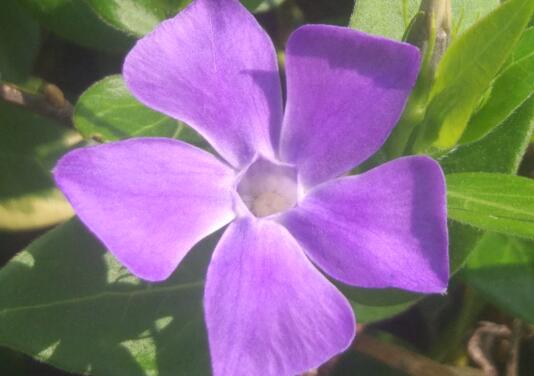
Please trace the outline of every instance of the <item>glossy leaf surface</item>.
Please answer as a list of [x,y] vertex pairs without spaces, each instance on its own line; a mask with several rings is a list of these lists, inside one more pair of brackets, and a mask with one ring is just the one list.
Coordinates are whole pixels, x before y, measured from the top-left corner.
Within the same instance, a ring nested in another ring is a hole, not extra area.
[[143,105],[132,96],[126,87],[120,75],[114,75],[97,82],[83,93],[75,106],[74,121],[76,127],[84,137],[101,141],[110,141],[136,137],[166,137],[179,139],[200,146],[205,145],[201,137],[195,132],[184,124],[152,110]]
[[518,44],[517,52],[513,56],[513,61],[497,78],[493,83],[489,93],[489,97],[471,119],[460,141],[463,142],[471,142],[481,138],[486,133],[500,124],[525,101],[531,96],[534,91],[534,39],[530,45]]
[[165,19],[172,16],[189,3],[189,0],[111,0],[88,0],[89,4],[97,14],[113,26],[137,37],[143,36],[153,30],[156,25]]

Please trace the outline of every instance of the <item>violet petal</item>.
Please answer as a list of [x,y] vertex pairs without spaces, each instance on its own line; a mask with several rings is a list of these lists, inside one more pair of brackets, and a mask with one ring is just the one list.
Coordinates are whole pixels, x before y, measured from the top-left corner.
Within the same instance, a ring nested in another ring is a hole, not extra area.
[[268,376],[295,375],[321,364],[350,345],[355,333],[354,315],[347,300],[308,260],[297,243],[283,227],[272,221],[243,218],[231,224],[217,246],[208,270],[204,303],[214,376],[264,375]]
[[360,175],[341,178],[321,185],[307,195],[299,206],[284,215],[282,222],[302,245],[312,260],[328,274],[344,283],[367,288],[382,288],[391,287],[426,293],[442,292],[446,289],[449,273],[445,184],[443,174],[437,162],[427,157],[416,156],[397,159]]
[[297,164],[303,184],[308,187],[344,173],[371,156],[384,142],[400,117],[408,96],[415,82],[419,68],[420,54],[416,48],[407,44],[365,34],[348,28],[323,25],[307,25],[296,30],[289,39],[286,54],[287,90],[287,102],[281,141],[281,156],[285,162]]
[[232,185],[234,178],[234,172],[210,154],[180,141],[160,138],[140,138],[130,140],[77,149],[64,156],[58,163],[54,171],[55,181],[72,205],[79,218],[132,273],[141,278],[152,281],[162,280],[168,277],[195,243],[226,224],[234,218]]
[[126,84],[135,96],[147,106],[187,123],[204,136],[217,151],[233,166],[245,166],[257,152],[270,158],[278,141],[282,114],[281,91],[275,50],[270,39],[251,14],[236,0],[195,0],[175,17],[162,23],[151,33],[139,41],[126,58],[123,69]]

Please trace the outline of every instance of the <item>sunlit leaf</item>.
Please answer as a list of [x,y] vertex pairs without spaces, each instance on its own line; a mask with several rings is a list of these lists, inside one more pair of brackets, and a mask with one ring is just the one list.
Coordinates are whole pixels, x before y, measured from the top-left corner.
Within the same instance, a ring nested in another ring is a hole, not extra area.
[[[461,172],[474,172],[479,171],[512,174],[516,173],[531,136],[534,129],[534,98],[526,102],[508,119],[479,141],[473,143],[460,146],[442,158],[440,163],[447,174]],[[471,226],[449,220],[449,229],[451,270],[456,271],[461,267],[483,233],[482,231]]]
[[525,237],[534,238],[534,180],[521,177],[503,174],[481,173],[460,173],[447,175],[447,187],[448,213],[449,217],[459,222],[471,225],[481,229]]
[[459,146],[441,158],[440,162],[446,173],[467,172],[474,172],[478,171],[514,174],[518,171],[519,166],[534,130],[534,97],[525,102],[522,106],[501,124],[479,141]]
[[[373,34],[380,35],[390,38],[400,40],[404,34],[413,17],[417,14],[421,0],[356,0],[354,10],[350,22],[351,27]],[[452,22],[453,34],[457,35],[461,33],[483,16],[499,5],[499,0],[451,0]]]
[[[174,16],[192,1],[190,0],[86,0],[93,10],[104,20],[114,27],[128,34],[138,37],[142,37],[154,29],[154,27],[164,20]],[[281,4],[285,0],[243,0],[242,2],[249,10],[257,12],[266,11]]]
[[420,0],[356,0],[354,10],[350,22],[350,27],[369,33],[386,37],[400,40],[411,20],[419,8]]
[[155,26],[165,19],[171,17],[188,4],[191,0],[141,0],[88,0],[89,4],[98,15],[115,27],[128,33],[138,37],[142,36],[153,30]]
[[440,63],[436,75],[436,80],[431,92],[430,102],[423,124],[423,134],[417,141],[416,148],[420,149],[432,142],[436,148],[446,149],[455,145],[461,136],[471,115],[476,108],[480,99],[496,75],[500,68],[509,56],[531,17],[534,7],[534,2],[530,0],[510,0],[505,2],[494,11],[485,17],[463,34],[450,46]]
[[114,75],[97,82],[83,93],[75,106],[74,121],[76,128],[87,138],[91,138],[100,141],[110,141],[136,137],[168,137],[178,139],[201,146],[205,145],[203,139],[195,132],[184,124],[146,107],[136,100],[127,89],[121,76]]
[[474,23],[494,9],[500,4],[500,0],[451,0],[452,13],[453,19],[452,17],[453,36],[457,36],[463,32]]
[[534,43],[528,46],[520,46],[521,48],[514,57],[514,61],[500,74],[492,85],[491,92],[489,97],[481,109],[476,112],[469,122],[467,127],[460,141],[462,143],[475,141],[492,129],[503,122],[506,118],[534,93]]
[[241,3],[247,7],[250,11],[257,13],[268,11],[276,7],[281,5],[285,0],[241,0]]
[[516,47],[512,55],[512,62],[514,62],[532,55],[534,52],[534,27],[531,26],[524,32],[521,38],[518,42]]

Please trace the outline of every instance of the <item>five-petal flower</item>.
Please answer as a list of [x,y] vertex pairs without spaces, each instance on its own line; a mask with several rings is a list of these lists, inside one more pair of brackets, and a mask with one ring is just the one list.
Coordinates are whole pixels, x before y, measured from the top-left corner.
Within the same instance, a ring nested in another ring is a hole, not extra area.
[[123,74],[132,93],[147,106],[188,123],[208,140],[224,161],[200,149],[172,139],[141,138],[75,150],[63,157],[54,170],[55,179],[82,221],[133,274],[150,281],[166,280],[196,242],[230,223],[216,247],[207,274],[204,303],[214,375],[292,375],[317,366],[349,346],[355,334],[354,316],[347,300],[313,265],[344,283],[369,288],[392,287],[427,293],[445,291],[448,279],[448,249],[444,179],[439,165],[430,158],[419,156],[401,158],[356,176],[341,176],[369,157],[381,146],[398,120],[417,75],[420,57],[416,47],[340,27],[313,24],[300,28],[291,35],[286,52],[287,100],[284,112],[275,52],[269,37],[237,0],[194,0],[192,4],[137,43],[126,59]]

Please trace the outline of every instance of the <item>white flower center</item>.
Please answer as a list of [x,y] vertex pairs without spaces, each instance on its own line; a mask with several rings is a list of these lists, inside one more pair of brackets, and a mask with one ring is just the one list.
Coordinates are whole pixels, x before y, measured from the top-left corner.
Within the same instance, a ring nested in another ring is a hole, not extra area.
[[274,163],[264,159],[259,159],[250,165],[241,177],[238,184],[237,190],[244,203],[253,214],[258,217],[263,217],[282,212],[291,208],[296,204],[298,195],[297,184],[297,176],[296,171],[293,167]]

